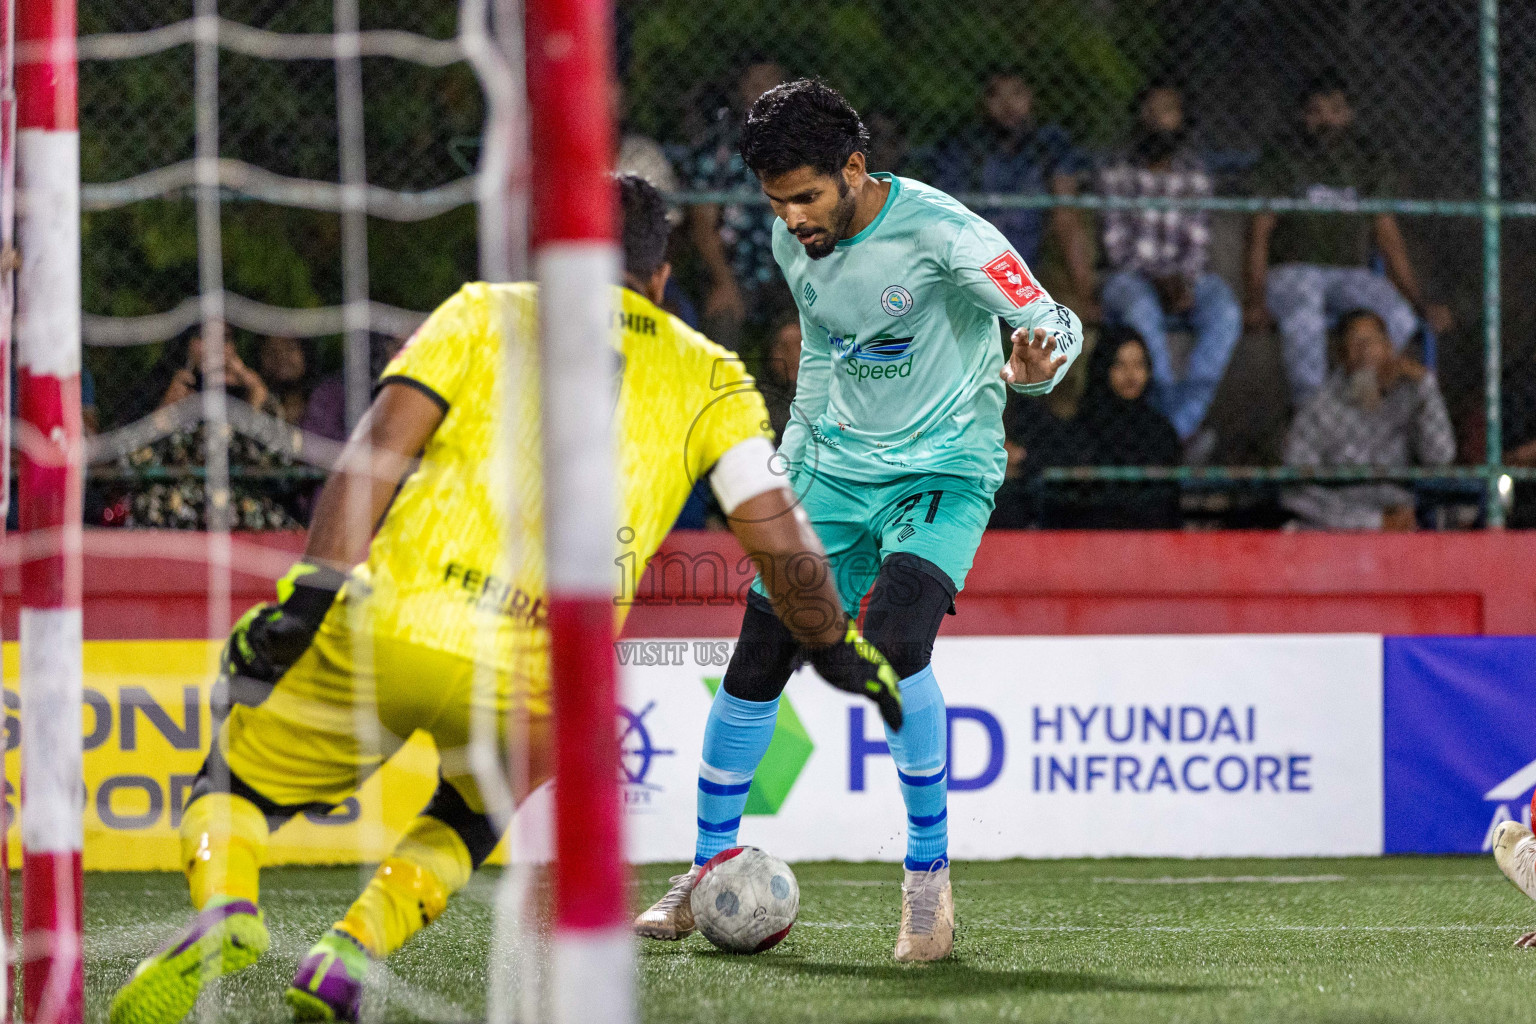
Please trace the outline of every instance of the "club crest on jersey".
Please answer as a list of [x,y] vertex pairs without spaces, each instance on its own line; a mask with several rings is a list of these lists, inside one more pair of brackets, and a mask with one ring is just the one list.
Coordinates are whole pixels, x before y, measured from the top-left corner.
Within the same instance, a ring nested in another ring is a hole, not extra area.
[[883,310],[891,316],[898,317],[906,315],[912,309],[913,301],[911,293],[901,285],[893,285],[888,287],[883,291],[880,301]]
[[999,288],[1015,307],[1025,307],[1044,294],[1020,259],[1011,251],[1006,251],[983,266],[982,270]]

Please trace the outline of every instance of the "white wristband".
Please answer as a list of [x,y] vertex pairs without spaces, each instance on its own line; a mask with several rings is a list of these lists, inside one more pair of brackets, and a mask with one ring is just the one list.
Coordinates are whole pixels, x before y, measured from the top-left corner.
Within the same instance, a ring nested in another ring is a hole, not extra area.
[[744,502],[769,491],[788,486],[788,480],[783,461],[778,455],[770,441],[762,437],[752,437],[738,443],[726,451],[717,462],[711,474],[711,485],[724,512],[729,516]]

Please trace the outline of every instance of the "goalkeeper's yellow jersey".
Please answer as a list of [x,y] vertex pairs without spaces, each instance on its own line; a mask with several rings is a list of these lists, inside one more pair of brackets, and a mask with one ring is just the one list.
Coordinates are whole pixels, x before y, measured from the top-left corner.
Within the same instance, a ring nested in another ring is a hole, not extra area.
[[[368,593],[370,631],[526,674],[536,688],[544,676],[545,616],[536,288],[532,285],[471,283],[436,310],[385,369],[380,385],[396,382],[421,389],[444,409],[443,419],[389,509],[348,592]],[[764,402],[739,359],[633,291],[618,289],[612,356],[591,366],[592,405],[614,401],[617,374],[618,519],[614,544],[616,585],[634,585],[636,574],[663,541],[693,488],[728,449],[751,437],[772,437]],[[511,419],[502,419],[503,387],[514,389]],[[620,626],[628,603],[618,602],[615,620]]]

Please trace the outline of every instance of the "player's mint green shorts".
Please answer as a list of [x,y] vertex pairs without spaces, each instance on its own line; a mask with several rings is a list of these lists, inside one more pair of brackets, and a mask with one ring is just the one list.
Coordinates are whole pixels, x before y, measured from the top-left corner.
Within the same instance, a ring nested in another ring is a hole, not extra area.
[[[895,552],[906,552],[930,562],[948,576],[957,593],[963,586],[993,508],[993,494],[970,479],[944,474],[913,474],[878,484],[844,480],[821,473],[808,480],[799,477],[793,486],[827,553],[845,611],[855,616],[863,598],[872,586],[883,560]],[[753,584],[754,592],[765,594],[760,576]]]

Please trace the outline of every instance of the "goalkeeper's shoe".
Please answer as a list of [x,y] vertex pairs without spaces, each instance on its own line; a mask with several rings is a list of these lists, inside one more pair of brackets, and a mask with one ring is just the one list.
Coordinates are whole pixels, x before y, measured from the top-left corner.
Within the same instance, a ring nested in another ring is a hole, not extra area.
[[695,930],[695,923],[691,907],[691,894],[701,872],[700,866],[694,865],[687,873],[669,878],[671,886],[665,895],[635,919],[633,930],[639,936],[655,939],[672,941],[684,939]]
[[284,997],[296,1021],[311,1022],[357,1022],[360,1010],[365,980],[370,964],[369,954],[351,937],[333,927],[314,945],[300,965]]
[[139,965],[128,982],[114,995],[109,1012],[110,1024],[176,1024],[192,1010],[205,983],[251,966],[268,949],[270,938],[260,910],[247,900],[222,897],[213,899],[175,940]]
[[951,955],[954,943],[954,905],[947,861],[937,861],[926,870],[906,870],[902,890],[903,902],[900,929],[893,957],[899,962],[923,962],[939,960]]

